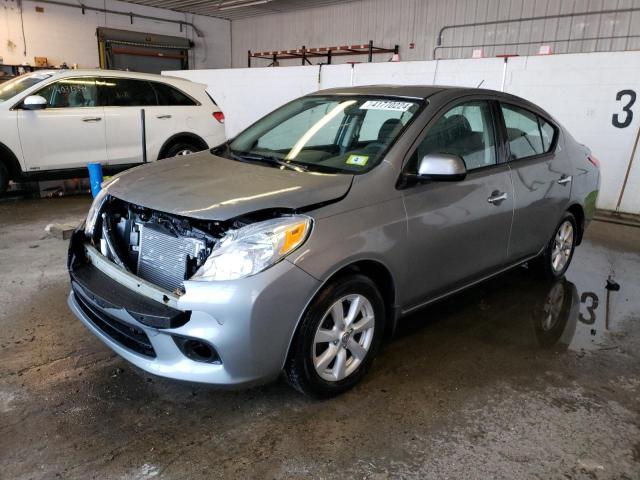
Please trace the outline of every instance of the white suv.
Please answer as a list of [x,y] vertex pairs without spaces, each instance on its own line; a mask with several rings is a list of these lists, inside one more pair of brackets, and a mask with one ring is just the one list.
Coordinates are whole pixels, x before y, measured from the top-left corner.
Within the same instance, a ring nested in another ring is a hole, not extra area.
[[[151,161],[207,149],[225,141],[224,116],[206,91],[204,85],[181,79],[157,75],[101,70],[44,70],[21,76],[0,85],[0,194],[5,191],[9,180],[24,181],[87,176],[86,165],[90,162],[101,162],[106,173],[113,173],[142,163],[146,159]],[[144,129],[142,118],[144,109]]]

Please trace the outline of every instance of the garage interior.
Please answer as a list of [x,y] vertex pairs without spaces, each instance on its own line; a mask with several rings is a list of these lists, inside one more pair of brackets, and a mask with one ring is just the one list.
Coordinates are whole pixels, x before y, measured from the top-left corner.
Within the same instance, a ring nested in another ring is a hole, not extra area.
[[518,267],[402,318],[393,337],[385,341],[370,372],[356,388],[329,400],[312,400],[289,388],[284,380],[247,389],[228,390],[151,375],[128,363],[88,332],[69,310],[68,237],[84,221],[92,201],[88,178],[12,181],[0,204],[0,479],[91,478],[501,478],[640,479],[640,100],[640,1],[445,0],[140,0],[132,1],[0,0],[0,84],[26,73],[71,68],[157,73],[202,83],[223,113],[227,138],[231,138],[268,112],[295,98],[325,88],[374,84],[453,85],[510,92],[540,105],[562,122],[578,141],[589,145],[601,164],[602,179],[596,214],[563,279],[550,285],[533,277],[527,266]]

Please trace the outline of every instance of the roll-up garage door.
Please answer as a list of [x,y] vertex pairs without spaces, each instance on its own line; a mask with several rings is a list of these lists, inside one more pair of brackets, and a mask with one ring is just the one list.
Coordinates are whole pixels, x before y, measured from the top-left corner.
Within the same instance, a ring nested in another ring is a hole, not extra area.
[[151,73],[159,73],[164,70],[180,70],[189,68],[189,50],[193,45],[189,39],[179,37],[127,31],[100,27],[97,32],[101,68]]

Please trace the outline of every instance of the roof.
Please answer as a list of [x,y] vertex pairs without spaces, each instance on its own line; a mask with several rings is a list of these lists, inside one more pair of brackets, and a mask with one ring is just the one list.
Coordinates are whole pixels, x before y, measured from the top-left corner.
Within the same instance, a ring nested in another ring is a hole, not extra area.
[[423,100],[436,94],[445,93],[449,97],[456,97],[471,94],[475,94],[479,93],[488,95],[499,98],[503,101],[514,101],[547,117],[554,119],[551,115],[540,107],[525,99],[509,93],[489,89],[468,87],[432,85],[368,85],[366,86],[344,87],[327,89],[314,92],[308,95],[361,95],[384,96],[417,99]]
[[[332,95],[337,94],[393,96],[418,99],[424,99],[429,97],[436,93],[446,89],[455,89],[459,87],[428,86],[426,85],[366,85],[368,86],[345,87],[334,88],[322,90],[313,93],[313,95]],[[465,90],[463,87],[458,90]]]
[[56,76],[97,75],[101,75],[115,77],[132,78],[161,81],[167,81],[168,79],[189,82],[190,80],[178,77],[163,75],[125,71],[101,69],[70,69],[48,70],[38,70],[32,73],[39,74],[51,74]]

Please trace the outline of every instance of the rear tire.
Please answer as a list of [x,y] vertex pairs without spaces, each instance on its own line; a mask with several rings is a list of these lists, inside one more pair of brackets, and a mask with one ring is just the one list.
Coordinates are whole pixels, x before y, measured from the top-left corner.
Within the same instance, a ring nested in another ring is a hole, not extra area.
[[203,150],[202,148],[194,143],[181,141],[172,145],[164,152],[163,159],[175,157],[176,156],[187,155]]
[[578,236],[578,230],[577,223],[573,214],[566,212],[554,231],[553,235],[540,256],[530,262],[533,268],[541,277],[551,280],[556,280],[562,277],[570,265],[575,249]]
[[4,164],[0,163],[0,195],[4,194],[7,190],[8,186],[9,178],[8,170]]
[[373,281],[364,275],[356,274],[336,279],[324,288],[314,299],[301,321],[299,329],[292,343],[289,357],[284,370],[287,381],[302,394],[317,398],[327,398],[343,393],[356,385],[365,375],[369,369],[380,346],[383,337],[385,308],[382,297]]

